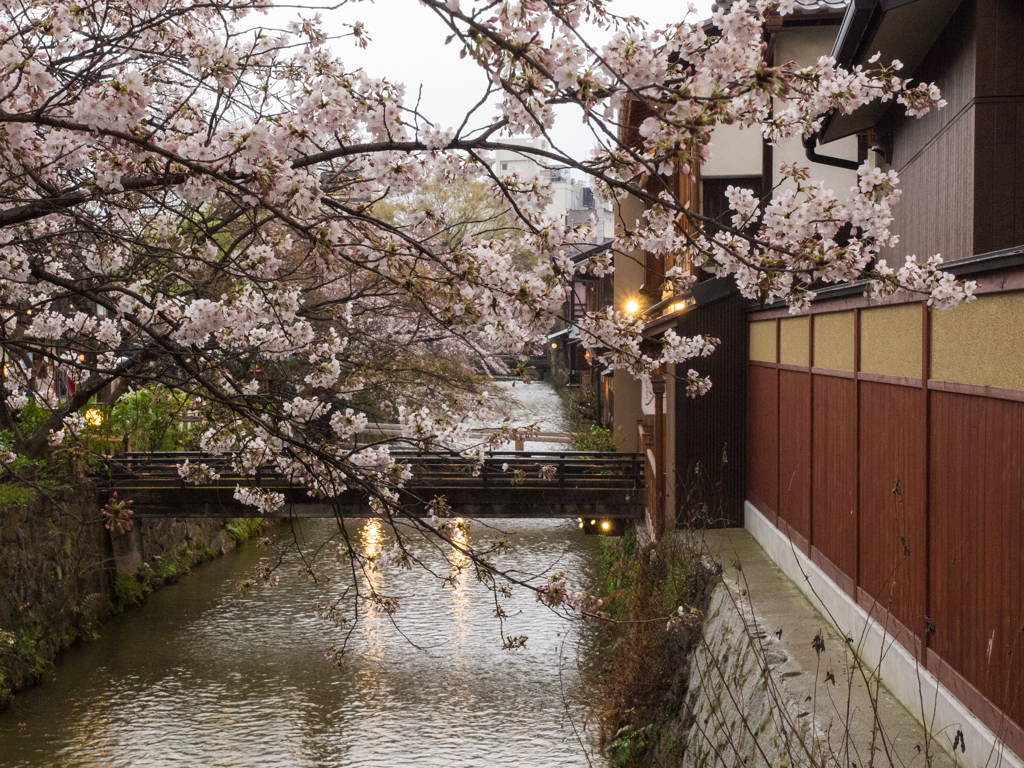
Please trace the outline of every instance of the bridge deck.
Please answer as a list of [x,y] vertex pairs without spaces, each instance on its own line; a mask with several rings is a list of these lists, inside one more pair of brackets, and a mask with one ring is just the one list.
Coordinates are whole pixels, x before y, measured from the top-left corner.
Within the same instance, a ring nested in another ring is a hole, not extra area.
[[[415,514],[424,514],[427,502],[442,494],[456,515],[470,517],[588,517],[640,519],[644,515],[643,464],[639,455],[611,453],[510,451],[489,453],[474,477],[469,462],[457,454],[391,453],[399,462],[408,462],[415,477],[398,493],[404,507]],[[122,454],[109,462],[110,480],[104,490],[107,495],[116,489],[121,499],[133,499],[134,517],[240,517],[264,515],[234,499],[235,486],[254,486],[283,494],[286,505],[268,517],[365,517],[371,515],[365,496],[352,489],[331,500],[310,498],[306,488],[275,471],[263,470],[255,478],[242,476],[232,468],[230,456],[180,452]],[[177,465],[188,459],[192,464],[205,463],[221,475],[219,479],[203,486],[187,485],[178,476]],[[554,467],[551,478],[542,475],[542,467]]]

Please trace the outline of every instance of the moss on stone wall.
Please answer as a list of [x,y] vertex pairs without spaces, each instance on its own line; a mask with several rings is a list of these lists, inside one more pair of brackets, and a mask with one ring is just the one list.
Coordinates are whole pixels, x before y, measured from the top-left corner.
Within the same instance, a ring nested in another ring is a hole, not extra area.
[[139,520],[124,534],[105,529],[95,492],[90,484],[45,496],[13,486],[6,491],[0,487],[0,509],[0,709],[7,705],[15,691],[34,684],[62,651],[79,640],[95,638],[102,620],[142,603],[150,592],[178,579],[200,563],[225,552],[263,530],[264,520]]

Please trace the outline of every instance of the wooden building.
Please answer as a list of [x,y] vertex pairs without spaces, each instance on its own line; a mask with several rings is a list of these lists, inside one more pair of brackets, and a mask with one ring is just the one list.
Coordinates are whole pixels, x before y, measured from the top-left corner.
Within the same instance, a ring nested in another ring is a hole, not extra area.
[[[905,196],[894,209],[900,242],[888,262],[941,253],[954,275],[978,281],[978,301],[953,310],[933,310],[921,296],[903,295],[881,303],[866,300],[862,285],[824,288],[807,316],[791,317],[783,307],[749,312],[747,379],[747,510],[774,525],[856,603],[888,628],[912,656],[1018,755],[1024,755],[1024,177],[1024,5],[1016,0],[941,0],[898,3],[855,2],[834,48],[843,65],[863,64],[875,51],[907,63],[905,74],[940,85],[949,106],[918,121],[890,105],[832,119],[822,131],[823,152],[832,140],[858,134],[868,137],[873,163],[898,170]],[[982,754],[966,761],[982,765]]]
[[[671,365],[661,381],[653,380],[651,388],[665,393],[644,403],[643,383],[621,374],[614,379],[612,402],[614,437],[620,450],[644,452],[643,437],[638,436],[637,425],[650,437],[651,465],[658,467],[660,518],[667,527],[693,523],[739,526],[743,524],[745,475],[745,375],[743,357],[746,330],[744,306],[729,280],[711,280],[709,275],[697,273],[699,283],[694,293],[675,297],[663,290],[663,273],[675,265],[692,274],[692,265],[665,263],[649,253],[615,255],[614,307],[622,310],[634,303],[649,319],[646,335],[655,341],[670,328],[681,336],[709,335],[723,340],[719,351],[691,366],[713,379],[710,394],[693,401],[677,383],[676,373],[685,374],[690,365],[677,372]],[[857,179],[852,170],[821,163],[809,163],[799,139],[774,147],[763,142],[759,132],[721,125],[712,134],[712,157],[705,164],[691,164],[691,174],[650,179],[650,190],[670,189],[679,200],[712,219],[727,215],[726,187],[739,184],[764,195],[783,180],[778,172],[779,161],[801,162],[812,167],[812,174],[839,189],[850,188]],[[776,60],[808,65],[830,52],[844,18],[845,0],[799,0],[795,13],[773,24],[766,41]],[[651,114],[646,104],[628,101],[621,117],[623,142],[639,144],[639,125]],[[627,198],[616,209],[616,227],[621,232],[633,228],[643,212],[643,205],[637,198]],[[858,138],[840,139],[830,151],[848,164],[857,160]]]

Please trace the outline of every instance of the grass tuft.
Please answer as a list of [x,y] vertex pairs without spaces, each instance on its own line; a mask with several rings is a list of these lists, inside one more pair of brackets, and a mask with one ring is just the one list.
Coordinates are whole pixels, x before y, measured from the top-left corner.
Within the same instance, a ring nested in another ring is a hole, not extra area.
[[26,506],[32,502],[35,498],[35,492],[31,489],[20,485],[9,483],[0,483],[0,507],[16,504],[22,506]]

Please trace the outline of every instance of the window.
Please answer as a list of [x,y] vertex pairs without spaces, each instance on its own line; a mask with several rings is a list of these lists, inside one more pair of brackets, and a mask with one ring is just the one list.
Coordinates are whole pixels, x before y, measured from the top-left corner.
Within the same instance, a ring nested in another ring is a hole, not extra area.
[[508,169],[508,163],[504,161],[501,165],[501,170],[503,171],[507,171]]

